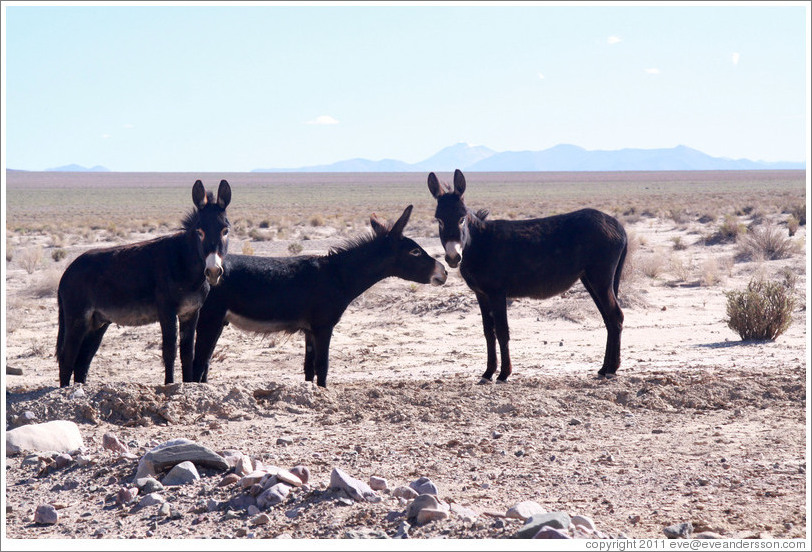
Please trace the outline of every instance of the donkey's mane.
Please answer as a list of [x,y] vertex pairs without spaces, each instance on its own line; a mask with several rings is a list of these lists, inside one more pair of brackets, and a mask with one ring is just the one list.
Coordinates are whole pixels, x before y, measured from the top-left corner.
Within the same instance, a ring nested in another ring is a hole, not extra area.
[[386,234],[377,234],[371,231],[349,238],[342,243],[331,247],[328,252],[328,256],[335,255],[359,248],[363,246],[374,242],[379,239],[383,238]]

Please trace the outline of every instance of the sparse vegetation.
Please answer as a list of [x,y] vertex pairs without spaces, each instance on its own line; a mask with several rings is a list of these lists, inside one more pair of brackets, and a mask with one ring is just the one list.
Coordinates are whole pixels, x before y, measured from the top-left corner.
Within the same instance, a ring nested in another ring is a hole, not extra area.
[[297,241],[293,241],[295,242],[291,242],[288,246],[288,252],[292,255],[298,255],[303,251],[303,247],[301,243]]
[[787,221],[787,225],[790,237],[794,236],[798,229],[800,225],[799,221],[794,215],[790,214]]
[[756,228],[743,237],[738,244],[737,261],[757,260],[758,261],[783,259],[792,256],[794,248],[792,240],[785,236],[783,230],[771,224],[767,224]]
[[18,263],[28,274],[32,274],[37,269],[41,263],[43,258],[43,251],[41,246],[37,246],[33,247],[28,247],[21,252],[18,257]]
[[254,249],[250,243],[250,242],[247,241],[243,243],[241,251],[243,255],[254,255]]
[[707,245],[712,245],[736,242],[739,236],[744,234],[747,230],[746,226],[740,222],[736,216],[730,215],[726,215],[723,222],[714,233],[705,240]]
[[67,256],[67,252],[63,249],[61,248],[57,248],[52,251],[51,256],[54,262],[58,262],[65,258]]
[[309,222],[310,226],[315,227],[319,227],[324,226],[325,222],[323,217],[322,216],[317,214],[317,215],[312,216],[309,220]]
[[755,279],[748,284],[747,290],[739,292],[735,291],[726,292],[728,326],[739,334],[742,340],[773,340],[786,331],[791,322],[791,315],[795,302],[791,292],[785,284]]
[[684,243],[681,236],[676,236],[671,239],[671,240],[673,244],[673,249],[676,251],[681,251],[687,249],[688,245]]

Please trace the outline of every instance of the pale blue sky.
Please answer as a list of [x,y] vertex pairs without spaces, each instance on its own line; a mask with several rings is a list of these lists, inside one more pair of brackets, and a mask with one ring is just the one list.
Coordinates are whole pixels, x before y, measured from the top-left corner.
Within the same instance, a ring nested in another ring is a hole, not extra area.
[[498,151],[540,150],[565,142],[591,149],[654,148],[687,145],[714,156],[771,161],[805,161],[808,150],[808,1],[780,6],[704,5],[487,5],[282,6],[253,3],[243,6],[30,6],[4,2],[5,104],[4,164],[7,168],[38,170],[67,164],[102,165],[116,171],[232,171],[323,164],[356,157],[417,162],[458,141],[484,145]]

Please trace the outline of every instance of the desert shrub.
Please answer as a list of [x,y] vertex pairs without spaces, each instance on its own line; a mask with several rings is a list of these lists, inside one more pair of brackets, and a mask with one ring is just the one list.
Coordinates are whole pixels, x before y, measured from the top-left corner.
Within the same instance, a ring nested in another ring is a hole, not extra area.
[[679,251],[687,249],[688,245],[684,242],[683,241],[681,236],[674,236],[671,240],[673,244],[673,249],[677,251]]
[[800,226],[804,226],[806,223],[806,203],[800,203],[794,205],[789,208],[789,212],[798,222]]
[[259,223],[259,228],[264,229],[266,229],[270,227],[270,221],[266,219]]
[[681,208],[670,208],[668,211],[668,218],[679,224],[687,222],[687,213],[685,209]]
[[61,248],[57,248],[52,251],[51,256],[53,260],[53,261],[58,262],[65,258],[67,256],[67,252],[63,249]]
[[303,250],[303,245],[299,242],[293,242],[288,245],[288,252],[292,255],[296,255],[300,254]]
[[740,223],[736,217],[731,215],[726,215],[722,224],[717,228],[716,232],[706,239],[706,244],[711,245],[726,243],[734,243],[740,235],[743,235],[747,230],[746,226]]
[[26,270],[27,273],[32,274],[41,263],[43,256],[43,252],[40,246],[33,247],[24,249],[18,256],[18,262],[21,267]]
[[697,219],[699,223],[703,224],[707,224],[713,222],[717,219],[717,215],[716,214],[708,213],[704,213],[700,215],[698,219]]
[[798,229],[800,224],[799,220],[795,216],[790,214],[787,220],[787,225],[789,233],[789,236],[794,236]]
[[248,233],[249,238],[256,241],[268,241],[272,239],[269,233],[260,230],[256,228],[252,228]]
[[250,242],[247,241],[243,243],[241,251],[243,255],[254,255],[254,249],[251,245]]
[[323,217],[320,215],[315,215],[310,218],[309,222],[310,226],[315,227],[319,227],[324,226],[325,222]]
[[768,224],[754,229],[753,231],[742,237],[738,245],[737,260],[741,261],[756,260],[775,260],[787,258],[793,255],[794,245],[792,240],[785,236],[783,231],[779,228]]
[[712,286],[718,284],[722,281],[719,264],[716,257],[709,257],[702,262],[700,266],[700,284],[704,286]]
[[781,283],[758,280],[752,280],[745,291],[726,291],[728,326],[739,334],[742,340],[774,340],[788,328],[791,322],[791,315],[795,302],[791,292],[786,286]]
[[642,273],[650,278],[657,278],[664,271],[666,264],[666,258],[661,254],[656,253],[640,257],[637,263],[637,267],[641,270]]

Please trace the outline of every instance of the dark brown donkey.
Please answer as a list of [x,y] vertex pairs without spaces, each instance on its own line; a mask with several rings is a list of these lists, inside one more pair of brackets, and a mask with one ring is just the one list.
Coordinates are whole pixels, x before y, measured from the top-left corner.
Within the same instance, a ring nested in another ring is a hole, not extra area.
[[195,207],[183,221],[183,230],[175,234],[139,243],[87,251],[69,265],[62,276],[58,289],[59,324],[56,350],[62,387],[69,386],[72,374],[76,383],[84,383],[92,360],[110,323],[131,326],[159,322],[162,332],[162,353],[165,369],[165,383],[174,383],[174,366],[177,348],[178,320],[180,324],[180,354],[184,381],[191,381],[194,334],[199,311],[212,285],[218,285],[223,272],[222,259],[227,251],[229,223],[225,212],[231,198],[231,188],[226,180],[220,182],[217,199],[197,180],[193,186],[192,195]]
[[434,173],[428,175],[428,188],[437,201],[435,216],[438,222],[440,238],[446,252],[445,259],[452,268],[460,265],[460,272],[467,284],[475,293],[480,307],[487,348],[487,368],[480,383],[490,381],[496,369],[496,339],[500,345],[501,365],[498,381],[505,382],[512,371],[508,345],[507,297],[547,298],[564,292],[580,279],[600,311],[608,332],[604,361],[598,373],[601,377],[613,377],[620,364],[620,341],[624,316],[617,302],[618,287],[627,250],[627,238],[624,228],[615,218],[593,209],[584,209],[561,215],[520,221],[486,220],[487,211],[472,212],[467,209],[463,200],[466,184],[462,171],[455,170],[453,187],[440,183]]

